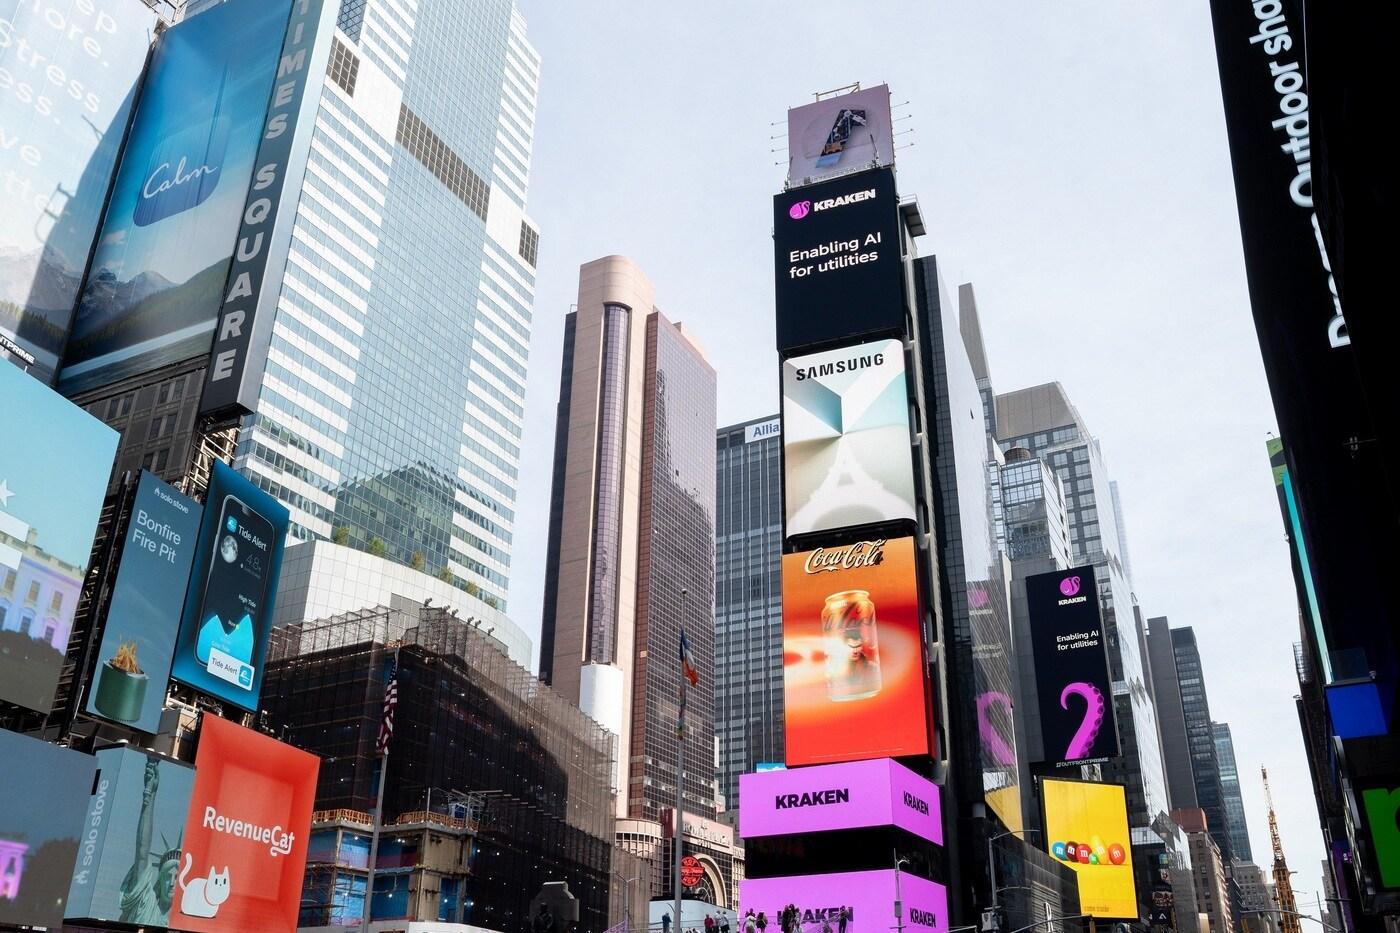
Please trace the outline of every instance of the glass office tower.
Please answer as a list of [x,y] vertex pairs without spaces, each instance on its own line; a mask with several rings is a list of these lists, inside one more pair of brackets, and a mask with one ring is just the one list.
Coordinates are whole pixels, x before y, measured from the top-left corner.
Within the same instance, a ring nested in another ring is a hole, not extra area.
[[1226,827],[1234,860],[1253,863],[1252,848],[1249,839],[1247,823],[1231,730],[1228,723],[1212,722],[1211,726],[1222,788]]
[[776,415],[718,429],[716,444],[715,732],[719,742],[721,792],[730,810],[743,805],[738,796],[738,777],[764,763],[784,763],[781,570],[783,508],[780,422]]

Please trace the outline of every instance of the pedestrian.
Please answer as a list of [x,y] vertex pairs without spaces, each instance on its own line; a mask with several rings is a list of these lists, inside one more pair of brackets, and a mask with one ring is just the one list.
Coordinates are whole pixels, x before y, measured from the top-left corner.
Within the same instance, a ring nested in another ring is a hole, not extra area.
[[745,933],[757,933],[758,927],[754,912],[751,908],[745,916],[743,929]]
[[663,914],[661,922],[662,928],[662,933],[671,933],[672,919],[669,912]]
[[759,911],[756,922],[758,933],[766,933],[766,928],[768,924],[768,920],[765,912]]
[[720,933],[730,933],[730,923],[727,913],[721,913],[719,923]]
[[847,933],[847,925],[851,915],[849,907],[843,905],[840,910],[838,920],[838,929],[839,933]]
[[715,922],[712,914],[707,913],[704,918],[703,924],[705,933],[715,933]]

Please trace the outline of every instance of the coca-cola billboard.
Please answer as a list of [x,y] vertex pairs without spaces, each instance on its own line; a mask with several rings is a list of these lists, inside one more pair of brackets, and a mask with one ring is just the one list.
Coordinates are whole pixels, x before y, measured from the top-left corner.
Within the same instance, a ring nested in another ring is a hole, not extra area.
[[930,751],[930,720],[924,646],[919,617],[919,593],[913,537],[871,540],[792,553],[783,556],[783,608],[786,762],[791,766],[924,754]]

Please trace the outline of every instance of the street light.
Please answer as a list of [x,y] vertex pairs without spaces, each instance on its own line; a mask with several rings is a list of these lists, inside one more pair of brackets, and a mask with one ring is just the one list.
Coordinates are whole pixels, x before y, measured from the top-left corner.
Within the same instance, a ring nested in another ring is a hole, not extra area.
[[902,910],[902,900],[900,884],[900,866],[910,864],[910,859],[899,857],[896,848],[894,852],[895,864],[894,868],[895,874],[895,894],[894,909],[897,933],[903,933]]
[[995,841],[1008,836],[1022,836],[1028,834],[1040,834],[1038,830],[1030,829],[1022,829],[1020,830],[1009,830],[988,838],[987,845],[987,854],[989,875],[991,884],[991,909],[995,911],[998,906],[998,892],[993,847]]

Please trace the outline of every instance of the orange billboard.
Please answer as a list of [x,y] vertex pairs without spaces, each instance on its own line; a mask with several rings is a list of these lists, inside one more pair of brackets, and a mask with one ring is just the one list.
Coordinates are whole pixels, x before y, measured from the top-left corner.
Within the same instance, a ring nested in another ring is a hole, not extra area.
[[296,930],[319,762],[318,757],[210,714],[205,714],[200,731],[194,785],[186,827],[170,926],[182,930],[215,933],[234,930],[291,931]]
[[919,586],[913,537],[866,541],[787,554],[783,558],[783,625],[786,761],[791,766],[930,753],[929,693],[919,609]]

